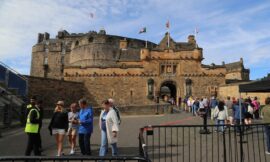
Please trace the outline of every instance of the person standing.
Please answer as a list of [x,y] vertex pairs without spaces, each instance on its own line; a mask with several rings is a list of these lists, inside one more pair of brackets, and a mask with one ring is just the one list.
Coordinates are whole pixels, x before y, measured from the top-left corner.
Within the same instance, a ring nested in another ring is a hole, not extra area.
[[68,115],[66,111],[64,109],[64,101],[58,101],[56,105],[56,107],[53,116],[49,125],[50,134],[55,136],[57,147],[57,155],[55,156],[59,156],[64,155],[63,150],[63,143],[64,137],[67,131],[68,127],[68,123],[69,123],[68,119]]
[[38,109],[40,114],[39,123],[38,137],[39,139],[39,148],[41,152],[42,150],[42,144],[41,133],[40,132],[43,124],[42,120],[43,122],[43,117],[44,111],[42,105],[42,100],[39,100],[36,104],[37,109]]
[[32,105],[28,112],[26,124],[25,129],[26,134],[27,132],[28,137],[28,141],[25,153],[26,156],[30,156],[32,151],[34,151],[34,155],[36,156],[40,156],[41,154],[39,148],[39,133],[40,115],[39,110],[34,106],[36,105]]
[[109,143],[111,146],[112,152],[112,156],[117,156],[118,154],[118,150],[117,145],[119,133],[119,125],[116,112],[115,112],[111,106],[110,102],[107,100],[106,99],[103,103],[103,105],[104,111],[103,109],[100,115],[99,124],[101,132],[101,144],[100,149],[99,156],[105,156],[107,152],[108,146]]
[[254,105],[254,115],[255,119],[259,119],[260,115],[259,114],[260,106],[260,102],[259,102],[257,97],[255,95],[253,102],[252,100],[252,104]]
[[266,142],[267,149],[266,150],[266,154],[270,155],[270,124],[269,126],[270,120],[270,97],[267,97],[265,101],[265,105],[262,110],[263,123],[268,124],[266,125],[265,126]]
[[[237,132],[240,132],[242,126],[240,124],[241,122],[243,126],[244,122],[244,115],[246,111],[246,110],[243,103],[242,99],[238,99],[238,100],[234,105],[233,103],[234,118],[237,126],[236,129]],[[240,106],[239,104],[240,102]]]
[[225,102],[225,106],[227,107],[228,113],[228,124],[233,125],[234,125],[234,117],[233,119],[234,116],[232,106],[233,106],[233,102],[231,100],[230,96],[228,96],[226,101]]
[[78,123],[79,113],[77,111],[77,105],[78,104],[74,103],[72,104],[71,104],[70,108],[70,112],[68,113],[69,125],[68,131],[69,143],[71,147],[70,155],[76,154],[75,153],[76,140],[78,129]]
[[197,116],[197,114],[198,116],[197,111],[200,107],[200,103],[199,98],[196,98],[194,101],[192,109],[193,116]]
[[211,118],[212,119],[213,119],[214,113],[215,108],[218,106],[218,102],[216,98],[213,96],[210,101],[209,107],[210,107],[209,111],[210,110],[209,114]]
[[216,107],[213,111],[214,115],[215,120],[216,118],[217,126],[217,130],[218,132],[222,132],[222,134],[225,130],[224,129],[225,121],[226,121],[228,117],[228,113],[227,108],[224,103],[223,101],[220,101]]
[[121,122],[121,118],[119,109],[115,106],[114,100],[111,98],[109,98],[108,101],[109,101],[111,106],[116,113],[117,115],[118,123],[120,126]]
[[194,101],[192,96],[190,96],[187,102],[188,108],[188,112],[191,112],[192,110],[192,108]]
[[30,103],[26,106],[25,115],[26,120],[27,118],[29,113],[32,108],[36,106],[36,96],[32,96],[30,100]]
[[250,98],[246,98],[248,99],[245,99],[244,106],[246,110],[245,113],[245,119],[244,117],[245,124],[247,128],[248,129],[249,129],[251,124],[252,124],[253,114],[254,114],[254,110],[252,102]]
[[79,99],[79,105],[81,109],[79,113],[79,132],[78,130],[79,136],[79,144],[82,155],[91,155],[91,151],[90,142],[91,135],[93,131],[93,118],[94,116],[92,107],[88,106],[87,107],[87,102],[85,99],[81,99],[80,101]]

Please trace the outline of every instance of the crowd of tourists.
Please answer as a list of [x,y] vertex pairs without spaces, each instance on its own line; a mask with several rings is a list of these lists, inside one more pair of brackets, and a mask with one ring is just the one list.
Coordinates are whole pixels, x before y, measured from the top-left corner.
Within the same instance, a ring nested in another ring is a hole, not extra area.
[[[233,97],[227,97],[226,100],[220,100],[215,97],[209,98],[205,97],[199,98],[194,98],[190,96],[184,99],[182,107],[184,111],[192,113],[195,116],[204,116],[205,119],[211,119],[217,127],[215,131],[223,133],[226,132],[226,125],[237,125],[244,124],[246,129],[251,129],[250,124],[251,126],[253,120],[258,120],[263,118],[264,123],[270,123],[270,100],[269,96],[266,100],[264,108],[262,109],[257,97],[242,99],[237,99]],[[92,107],[88,105],[87,101],[85,99],[81,99],[76,103],[72,103],[68,111],[65,107],[64,101],[58,101],[48,127],[50,134],[55,137],[57,151],[56,156],[60,156],[64,155],[63,148],[63,143],[66,135],[67,136],[70,147],[69,155],[74,155],[76,146],[77,137],[78,135],[78,142],[81,154],[84,155],[91,155],[91,148],[90,141],[93,131],[94,112]],[[108,152],[108,146],[110,146],[112,151],[112,156],[117,156],[118,154],[117,141],[118,143],[119,127],[121,122],[119,110],[116,107],[113,99],[107,99],[102,102],[102,110],[99,117],[99,126],[101,133],[101,138],[99,156],[105,156]],[[37,99],[32,97],[26,111],[26,122],[25,131],[28,136],[28,141],[25,153],[26,156],[30,156],[33,150],[34,155],[41,155],[42,147],[40,132],[42,125],[43,114],[42,101],[37,101]],[[265,128],[267,148],[267,154],[270,154],[270,126],[266,125]],[[238,126],[236,131],[240,131]]]
[[[60,156],[64,155],[63,148],[63,143],[66,135],[68,139],[70,147],[70,155],[74,155],[76,146],[77,136],[78,134],[79,147],[82,155],[91,155],[91,147],[90,142],[91,136],[93,132],[93,128],[94,112],[92,107],[88,105],[86,99],[82,99],[75,103],[70,104],[70,111],[68,112],[65,108],[64,101],[58,101],[54,110],[48,129],[51,135],[55,137],[56,144],[57,150],[56,156]],[[105,156],[108,152],[108,146],[111,146],[112,152],[112,156],[118,156],[117,140],[118,141],[119,126],[121,122],[120,115],[119,111],[114,104],[114,99],[107,99],[102,102],[103,109],[100,114],[99,121],[99,125],[101,133],[101,142],[100,147],[99,156]],[[32,151],[34,152],[34,155],[41,155],[42,148],[41,141],[40,130],[42,126],[43,110],[41,106],[42,101],[37,101],[35,97],[30,99],[30,103],[27,107],[26,115],[27,119],[26,123],[25,130],[28,136],[28,140],[27,147],[25,153],[26,156],[30,156]]]
[[[200,112],[204,112],[206,113],[207,117],[214,121],[214,124],[219,125],[229,124],[232,125],[236,124],[240,124],[241,120],[247,126],[251,124],[253,119],[260,119],[260,101],[259,103],[257,96],[252,99],[249,97],[245,99],[237,99],[233,97],[227,97],[226,100],[219,100],[215,97],[208,98],[206,97],[198,98],[194,98],[191,96],[186,98],[185,98],[183,102],[184,111],[189,112],[190,112],[195,116],[200,116]],[[223,127],[219,127],[220,129],[216,130],[221,132],[225,131]]]
[[[270,122],[270,97],[265,98],[265,105],[262,107],[257,97],[253,98],[249,97],[245,99],[237,99],[233,97],[229,97],[225,100],[219,100],[215,97],[209,98],[205,97],[201,98],[194,98],[191,96],[184,99],[183,104],[183,110],[191,113],[195,116],[203,116],[207,118],[212,120],[216,126],[216,132],[225,133],[227,125],[236,125],[236,132],[245,131],[243,128],[247,130],[252,129],[251,125],[254,120],[263,120],[261,121],[267,125],[265,125],[266,143],[267,148],[266,150],[266,154],[270,155],[270,126],[268,125]],[[240,124],[245,125],[245,127],[241,127]]]

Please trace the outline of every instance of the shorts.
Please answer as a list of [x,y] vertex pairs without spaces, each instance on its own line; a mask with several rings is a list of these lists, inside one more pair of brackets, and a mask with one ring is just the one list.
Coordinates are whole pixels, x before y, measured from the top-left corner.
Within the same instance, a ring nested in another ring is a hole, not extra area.
[[55,135],[56,134],[65,135],[66,131],[65,133],[65,129],[52,129],[52,134]]
[[67,134],[68,135],[76,135],[78,131],[77,128],[69,128]]

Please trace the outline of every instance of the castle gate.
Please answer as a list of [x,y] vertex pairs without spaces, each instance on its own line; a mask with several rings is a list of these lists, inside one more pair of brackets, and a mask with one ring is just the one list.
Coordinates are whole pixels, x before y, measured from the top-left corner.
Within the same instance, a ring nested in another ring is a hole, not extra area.
[[165,81],[161,84],[160,89],[160,95],[161,99],[166,100],[164,101],[168,101],[171,98],[175,99],[173,100],[176,101],[177,97],[177,89],[176,82],[175,82],[171,80],[166,80],[168,81]]

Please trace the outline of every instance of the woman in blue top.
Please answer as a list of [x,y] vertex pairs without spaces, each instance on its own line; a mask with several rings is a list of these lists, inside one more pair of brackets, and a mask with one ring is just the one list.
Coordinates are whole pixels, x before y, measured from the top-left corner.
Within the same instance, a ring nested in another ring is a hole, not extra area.
[[81,99],[80,101],[79,99],[79,105],[81,109],[79,113],[79,131],[78,129],[79,137],[79,144],[81,151],[82,155],[91,155],[90,140],[91,135],[93,131],[93,116],[94,118],[92,107],[88,107],[85,99]]

